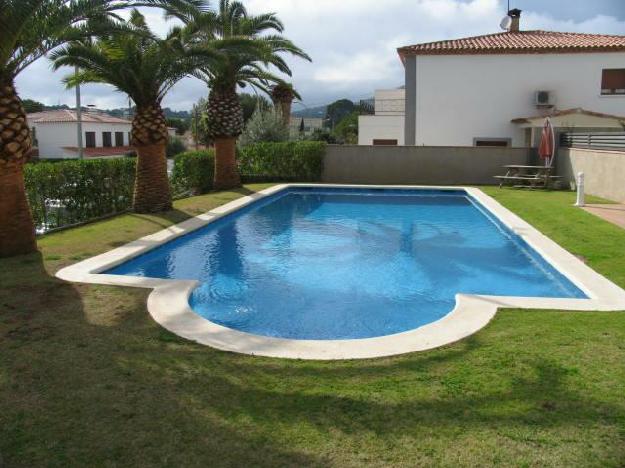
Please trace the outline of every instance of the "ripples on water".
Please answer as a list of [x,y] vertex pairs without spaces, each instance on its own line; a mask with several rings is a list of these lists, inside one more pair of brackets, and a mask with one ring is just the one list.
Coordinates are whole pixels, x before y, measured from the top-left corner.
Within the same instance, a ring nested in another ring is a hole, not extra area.
[[482,212],[463,191],[391,191],[328,189],[294,189],[266,199],[117,267],[107,273],[163,278],[194,279],[202,282],[190,298],[191,307],[200,315],[225,326],[260,335],[299,339],[339,339],[375,337],[410,330],[441,318],[453,309],[457,293],[517,296],[584,297],[583,293],[521,241]]

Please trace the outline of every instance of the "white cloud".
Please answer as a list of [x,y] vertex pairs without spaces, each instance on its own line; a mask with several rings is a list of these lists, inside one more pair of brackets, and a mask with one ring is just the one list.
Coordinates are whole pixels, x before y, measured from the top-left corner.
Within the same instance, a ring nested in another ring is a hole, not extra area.
[[[375,88],[403,85],[403,68],[395,50],[397,46],[437,40],[498,32],[498,24],[506,9],[504,0],[249,0],[244,1],[252,13],[275,11],[286,25],[285,35],[310,54],[315,62],[310,63],[294,58],[287,59],[293,70],[292,80],[308,106],[326,103],[342,97],[356,99],[371,96]],[[576,21],[553,16],[545,11],[560,12],[554,5],[567,6],[568,0],[546,2],[534,2],[541,10],[527,8],[521,19],[521,28],[621,34],[625,31],[625,21],[619,21],[616,17],[598,13],[597,2],[585,2],[586,18],[578,16]],[[53,74],[43,59],[27,70],[17,81],[22,96],[37,99],[47,103],[73,103],[73,92],[64,90],[60,81],[65,72]],[[189,109],[192,103],[207,93],[205,84],[193,79],[186,79],[177,85],[165,99],[164,105],[177,109]],[[104,107],[126,106],[124,97],[106,87],[93,85],[83,89],[84,101]],[[158,10],[149,10],[148,21],[159,34],[165,34],[169,27]]]
[[396,48],[406,43],[405,35],[388,41],[373,44],[371,50],[361,51],[352,56],[348,56],[338,53],[332,53],[324,58],[324,65],[317,66],[313,75],[313,80],[325,83],[332,83],[340,86],[341,84],[350,85],[354,83],[377,81],[384,81],[388,79],[389,74],[395,75],[402,73],[402,68],[397,55]]

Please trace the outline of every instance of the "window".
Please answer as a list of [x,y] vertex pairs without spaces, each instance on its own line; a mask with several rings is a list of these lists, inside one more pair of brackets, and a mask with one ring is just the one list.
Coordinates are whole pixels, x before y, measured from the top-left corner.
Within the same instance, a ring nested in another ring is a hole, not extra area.
[[112,145],[112,136],[111,132],[102,132],[102,136],[103,144],[102,142],[103,147],[111,147]]
[[87,148],[92,148],[96,147],[96,136],[95,132],[85,132],[85,144]]
[[511,140],[503,138],[474,138],[474,146],[479,147],[507,147],[511,145]]
[[602,72],[601,95],[625,95],[625,69],[604,69]]
[[115,146],[119,147],[120,146],[124,146],[124,133],[122,132],[115,132]]
[[398,140],[396,139],[374,139],[373,141],[373,145],[395,145],[395,147],[398,143]]

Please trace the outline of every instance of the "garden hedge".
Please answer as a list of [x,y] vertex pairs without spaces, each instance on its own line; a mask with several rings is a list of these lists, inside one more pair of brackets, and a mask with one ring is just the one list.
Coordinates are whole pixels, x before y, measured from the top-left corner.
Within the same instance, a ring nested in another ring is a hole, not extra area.
[[[71,160],[26,164],[24,173],[27,195],[38,232],[87,221],[128,210],[132,204],[136,158],[110,158],[90,160]],[[315,182],[321,179],[325,146],[323,142],[304,141],[300,142],[260,143],[238,149],[239,165],[243,180],[290,181]],[[214,173],[214,150],[186,151],[175,156],[171,183],[176,197],[205,193],[212,189]]]
[[290,181],[311,182],[320,181],[323,169],[323,162],[326,146],[325,142],[309,141],[258,143],[240,148],[238,156],[240,171],[244,180]]
[[197,151],[189,151],[178,154],[174,158],[174,164],[171,183],[175,196],[194,195],[208,192],[212,189],[214,173],[214,150],[199,150]]
[[111,158],[109,159],[81,160],[70,160],[27,164],[24,169],[24,174],[27,196],[38,231],[47,230],[82,222],[107,215],[125,211],[131,207],[133,193],[136,158]]

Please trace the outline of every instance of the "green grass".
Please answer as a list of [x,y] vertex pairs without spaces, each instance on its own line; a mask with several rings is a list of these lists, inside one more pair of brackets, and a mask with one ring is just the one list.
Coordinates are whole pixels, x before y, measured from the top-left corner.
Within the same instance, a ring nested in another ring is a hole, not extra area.
[[[520,311],[502,310],[487,327],[466,340],[432,351],[376,360],[332,362],[288,361],[225,353],[182,340],[156,325],[146,312],[147,290],[63,283],[52,276],[60,267],[119,245],[264,186],[254,184],[241,191],[212,194],[175,202],[176,210],[160,216],[126,215],[41,238],[41,254],[0,260],[0,454],[7,466],[316,466],[409,465],[481,466],[494,464],[521,466],[624,466],[625,439],[625,313]],[[625,287],[625,231],[572,207],[574,194],[562,192],[530,192],[485,188],[487,192],[619,284]]]

